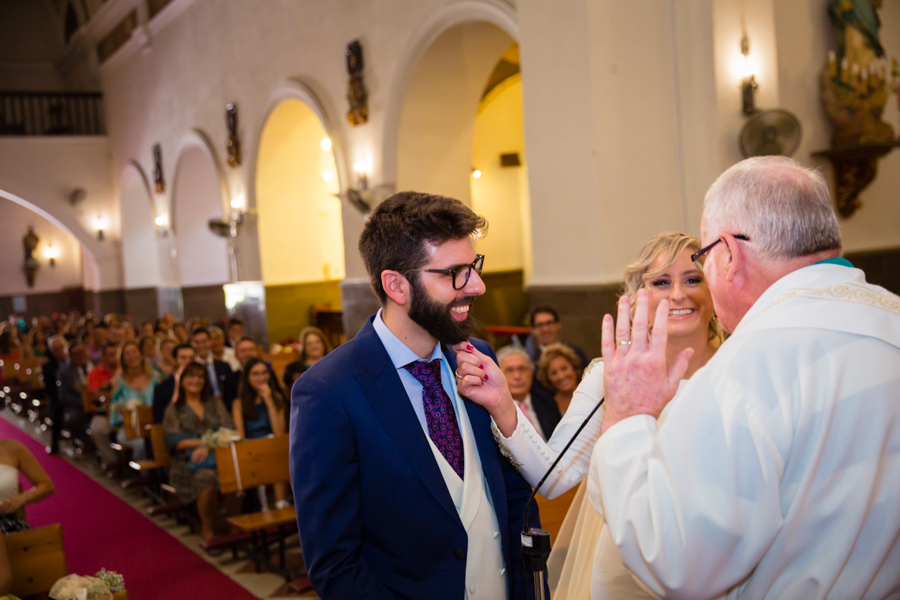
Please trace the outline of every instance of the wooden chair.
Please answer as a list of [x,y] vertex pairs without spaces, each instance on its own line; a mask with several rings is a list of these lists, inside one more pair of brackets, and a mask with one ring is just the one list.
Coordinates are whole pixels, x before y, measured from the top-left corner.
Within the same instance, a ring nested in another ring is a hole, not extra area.
[[11,594],[21,597],[48,592],[56,581],[68,573],[63,544],[63,538],[60,523],[2,536],[6,544],[14,580]]
[[[289,436],[281,435],[258,439],[241,441],[215,450],[219,484],[222,493],[232,493],[255,489],[259,486],[290,481],[289,460]],[[285,567],[285,538],[296,525],[296,515],[294,507],[290,506],[285,508],[242,515],[228,518],[230,524],[251,535],[255,567],[259,573],[262,561],[268,562],[268,548],[267,531],[275,529],[279,540],[279,553],[281,570],[289,582],[290,576]]]

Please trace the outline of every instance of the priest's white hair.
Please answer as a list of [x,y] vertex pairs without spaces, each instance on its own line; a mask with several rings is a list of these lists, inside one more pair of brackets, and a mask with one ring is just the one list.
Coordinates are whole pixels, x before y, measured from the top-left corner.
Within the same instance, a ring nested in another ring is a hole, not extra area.
[[705,197],[704,212],[708,234],[717,237],[722,233],[747,235],[760,257],[775,260],[811,255],[822,251],[842,248],[839,225],[833,209],[828,186],[823,176],[816,170],[804,167],[787,157],[775,156],[750,158],[736,164],[724,172],[710,188]]

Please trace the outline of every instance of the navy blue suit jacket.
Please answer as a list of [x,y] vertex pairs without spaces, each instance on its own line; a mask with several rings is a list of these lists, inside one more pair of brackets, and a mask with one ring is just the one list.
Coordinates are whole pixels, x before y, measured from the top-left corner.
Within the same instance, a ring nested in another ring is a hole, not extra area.
[[[308,573],[315,590],[324,600],[357,598],[394,599],[464,600],[467,535],[407,393],[370,319],[355,338],[327,355],[295,382],[291,396],[290,468],[301,542]],[[526,575],[520,555],[523,510],[532,489],[499,452],[492,435],[489,414],[477,405],[464,399],[495,510],[507,566],[510,599],[534,598],[533,580]],[[471,340],[480,351],[494,358],[494,353],[485,341]],[[454,371],[456,366],[454,353],[446,346],[443,351]],[[531,526],[540,526],[536,506],[532,507]]]

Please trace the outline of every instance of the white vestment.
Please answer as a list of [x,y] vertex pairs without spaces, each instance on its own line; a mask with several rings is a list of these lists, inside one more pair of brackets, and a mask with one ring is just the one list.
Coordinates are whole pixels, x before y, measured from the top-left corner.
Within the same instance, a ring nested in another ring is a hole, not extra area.
[[626,566],[657,594],[669,598],[727,597],[797,599],[900,598],[900,298],[865,282],[863,271],[833,264],[818,264],[795,271],[775,283],[759,298],[715,356],[682,387],[663,428],[651,416],[634,416],[612,426],[596,444],[590,468],[588,496],[603,518]]

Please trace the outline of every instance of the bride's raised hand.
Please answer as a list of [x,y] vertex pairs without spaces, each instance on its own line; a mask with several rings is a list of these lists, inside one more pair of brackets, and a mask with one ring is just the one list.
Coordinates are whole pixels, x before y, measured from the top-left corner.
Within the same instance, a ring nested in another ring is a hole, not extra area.
[[467,341],[452,346],[456,354],[457,368],[455,374],[457,387],[460,394],[484,407],[494,420],[501,432],[508,438],[516,428],[517,420],[516,409],[504,375],[492,358],[482,353]]

